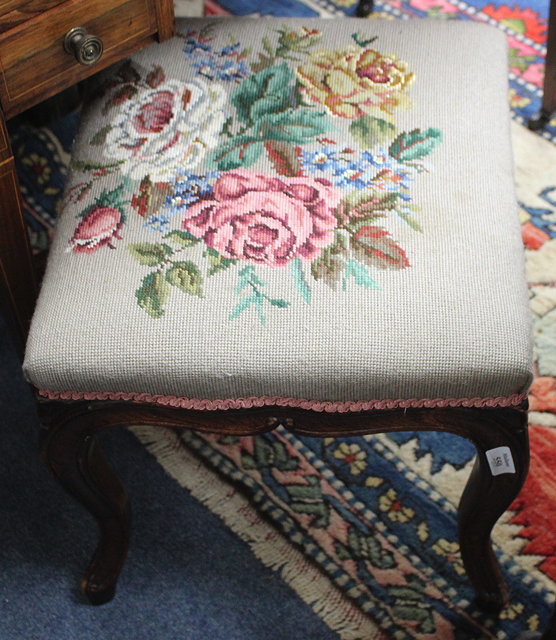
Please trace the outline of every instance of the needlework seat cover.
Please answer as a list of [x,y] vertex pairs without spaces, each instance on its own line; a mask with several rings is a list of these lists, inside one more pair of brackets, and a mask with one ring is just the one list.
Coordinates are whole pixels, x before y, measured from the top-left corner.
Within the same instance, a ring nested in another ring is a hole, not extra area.
[[218,19],[178,20],[177,36],[163,44],[154,44],[106,73],[85,109],[75,145],[66,194],[30,334],[24,367],[28,379],[48,398],[133,399],[199,409],[234,408],[277,404],[331,411],[418,406],[506,406],[521,403],[531,379],[530,330],[522,252],[513,182],[507,99],[506,41],[496,29],[478,24],[429,20]]

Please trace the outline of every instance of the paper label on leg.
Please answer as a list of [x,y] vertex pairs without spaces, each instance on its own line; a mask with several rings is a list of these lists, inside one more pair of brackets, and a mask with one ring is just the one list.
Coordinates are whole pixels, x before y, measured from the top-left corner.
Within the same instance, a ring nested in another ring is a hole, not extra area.
[[490,467],[491,473],[494,476],[506,473],[516,473],[513,459],[510,448],[506,446],[503,446],[492,449],[486,451],[486,456]]

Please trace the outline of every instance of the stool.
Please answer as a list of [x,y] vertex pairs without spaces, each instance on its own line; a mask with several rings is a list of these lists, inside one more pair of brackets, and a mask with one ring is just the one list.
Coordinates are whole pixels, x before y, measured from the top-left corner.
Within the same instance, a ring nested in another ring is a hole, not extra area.
[[453,432],[473,441],[479,454],[459,507],[459,534],[463,562],[482,605],[498,609],[506,600],[505,586],[489,540],[493,525],[518,493],[527,470],[526,393],[531,380],[531,341],[523,256],[513,183],[507,95],[506,39],[496,29],[474,23],[413,20],[217,19],[179,20],[177,37],[151,46],[103,76],[86,106],[75,145],[64,203],[28,341],[24,371],[38,393],[47,430],[41,443],[45,460],[63,486],[91,512],[100,525],[100,541],[82,586],[95,605],[111,599],[126,554],[130,524],[126,494],[96,445],[97,433],[116,426],[144,424],[236,434],[258,434],[282,424],[302,435],[337,436],[424,429]]

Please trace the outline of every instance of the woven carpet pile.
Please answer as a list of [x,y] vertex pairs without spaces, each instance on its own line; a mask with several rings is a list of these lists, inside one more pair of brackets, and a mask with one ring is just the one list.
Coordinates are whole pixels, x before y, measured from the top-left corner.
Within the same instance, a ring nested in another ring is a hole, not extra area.
[[[520,631],[543,628],[556,596],[556,449],[556,119],[541,135],[528,131],[523,124],[539,107],[545,48],[547,1],[533,0],[526,6],[513,6],[482,0],[393,0],[377,6],[378,17],[394,19],[429,16],[441,19],[479,20],[496,25],[508,35],[510,54],[509,73],[517,188],[526,250],[536,348],[536,375],[530,398],[532,466],[524,489],[494,530],[496,550],[510,585],[511,603],[498,618],[484,614],[477,607],[461,562],[456,535],[456,506],[473,461],[474,449],[466,440],[446,434],[406,433],[361,438],[321,440],[299,437],[282,429],[257,437],[223,437],[137,428],[133,431],[174,479],[221,517],[263,563],[273,568],[342,640],[514,638]],[[47,248],[61,194],[77,115],[70,115],[44,129],[21,124],[12,131],[33,245],[38,251]],[[220,0],[206,0],[206,14],[345,17],[354,13],[355,0]]]

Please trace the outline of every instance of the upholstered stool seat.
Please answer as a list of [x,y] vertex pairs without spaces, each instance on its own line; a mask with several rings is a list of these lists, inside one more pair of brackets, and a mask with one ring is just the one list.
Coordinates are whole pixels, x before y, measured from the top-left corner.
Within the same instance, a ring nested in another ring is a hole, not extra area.
[[76,144],[66,199],[28,343],[25,367],[29,379],[49,398],[145,399],[190,408],[228,408],[273,404],[330,409],[516,403],[530,382],[528,315],[509,146],[505,74],[506,57],[504,35],[482,25],[420,21],[257,21],[233,19],[218,22],[190,21],[179,25],[180,37],[146,49],[104,81],[102,94],[87,107]]
[[[88,402],[56,419],[45,444],[45,456],[60,479],[98,517],[103,537],[84,586],[91,600],[101,602],[111,597],[127,544],[127,509],[114,480],[100,480],[107,468],[84,472],[99,456],[84,453],[95,430],[141,420],[138,407],[148,407],[145,421],[178,426],[163,405],[196,411],[192,425],[209,429],[213,418],[225,432],[244,433],[272,427],[283,414],[240,427],[237,410],[256,407],[293,414],[305,433],[336,435],[418,427],[453,431],[474,440],[481,454],[462,505],[460,533],[464,563],[483,601],[499,607],[504,598],[488,537],[493,524],[518,491],[527,469],[524,403],[531,378],[531,350],[526,288],[513,182],[507,99],[506,39],[496,29],[472,23],[431,21],[232,19],[181,21],[176,38],[145,50],[104,76],[84,109],[63,206],[27,346],[24,371],[43,399]],[[337,425],[327,422],[335,411],[343,414]],[[366,429],[372,414],[375,410],[380,422]],[[497,469],[489,451],[505,463]]]

